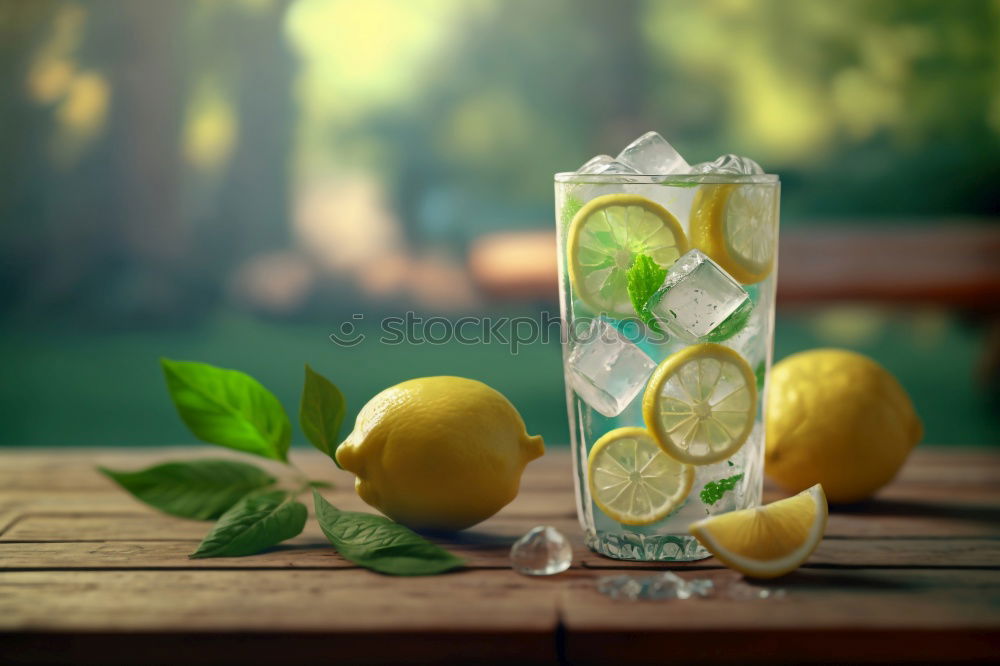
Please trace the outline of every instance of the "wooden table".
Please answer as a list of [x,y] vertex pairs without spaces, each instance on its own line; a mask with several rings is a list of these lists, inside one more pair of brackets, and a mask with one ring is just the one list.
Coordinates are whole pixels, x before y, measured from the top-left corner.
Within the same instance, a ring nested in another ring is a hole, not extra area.
[[[0,664],[292,664],[400,662],[510,663],[879,662],[987,661],[1000,655],[1000,452],[920,447],[898,478],[874,503],[832,513],[825,541],[802,570],[772,583],[745,581],[712,559],[667,567],[611,561],[586,551],[575,517],[568,451],[556,448],[528,467],[519,497],[493,519],[443,544],[468,559],[469,568],[443,577],[391,578],[353,567],[330,549],[314,522],[289,544],[255,557],[187,560],[209,524],[165,517],[139,504],[94,471],[95,464],[134,469],[165,459],[228,455],[225,450],[199,449],[112,450],[0,450]],[[596,580],[603,576],[666,567],[685,577],[710,577],[721,592],[717,598],[658,602],[613,601],[597,592]],[[508,549],[515,538],[536,524],[552,524],[575,541],[575,561],[567,573],[547,578],[526,578],[509,569]],[[293,458],[312,475],[338,484],[325,495],[340,508],[364,510],[347,475],[312,451],[295,450]],[[770,598],[755,598],[762,587],[774,592]]]

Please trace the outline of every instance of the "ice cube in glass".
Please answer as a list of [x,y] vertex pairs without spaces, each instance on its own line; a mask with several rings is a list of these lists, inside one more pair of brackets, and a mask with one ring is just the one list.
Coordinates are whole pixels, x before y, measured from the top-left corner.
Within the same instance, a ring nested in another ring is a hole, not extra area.
[[639,173],[632,168],[622,163],[607,155],[599,155],[592,158],[582,165],[577,171],[577,173],[584,174],[634,174]]
[[614,417],[622,413],[643,387],[656,366],[651,358],[602,317],[593,320],[588,329],[573,342],[567,361],[567,381],[581,398],[591,407],[606,417]]
[[664,284],[650,299],[647,306],[659,323],[669,332],[686,341],[719,341],[727,339],[739,331],[745,324],[753,309],[753,303],[748,294],[736,280],[700,250],[694,249],[679,258],[668,271]]
[[691,173],[718,174],[743,175],[760,175],[764,174],[764,170],[753,160],[749,158],[732,154],[725,154],[710,162],[705,162],[697,164],[691,167]]
[[641,136],[626,147],[616,158],[618,162],[626,165],[640,174],[653,175],[689,173],[691,168],[682,156],[659,134],[651,131]]

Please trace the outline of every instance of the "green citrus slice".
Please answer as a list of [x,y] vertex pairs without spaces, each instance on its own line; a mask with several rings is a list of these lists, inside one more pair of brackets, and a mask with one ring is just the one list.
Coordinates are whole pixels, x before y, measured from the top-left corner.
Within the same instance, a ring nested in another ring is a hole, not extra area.
[[677,509],[690,492],[694,478],[693,468],[665,455],[649,432],[638,427],[625,427],[608,432],[596,442],[590,452],[588,460],[588,482],[593,500],[604,513],[621,524],[632,525],[645,525],[658,521]]
[[744,443],[753,428],[757,405],[756,377],[747,362],[735,351],[714,343],[703,343],[686,348],[670,356],[659,365],[648,382],[643,399],[643,413],[646,426],[669,456],[686,463],[700,465],[714,463],[733,455]]
[[575,293],[583,302],[597,313],[606,313],[622,316],[635,316],[627,287],[627,274],[637,255],[645,254],[666,270],[688,249],[687,239],[677,219],[659,204],[641,196],[625,194],[610,194],[593,199],[577,212],[570,225],[567,244],[567,261],[570,280]]

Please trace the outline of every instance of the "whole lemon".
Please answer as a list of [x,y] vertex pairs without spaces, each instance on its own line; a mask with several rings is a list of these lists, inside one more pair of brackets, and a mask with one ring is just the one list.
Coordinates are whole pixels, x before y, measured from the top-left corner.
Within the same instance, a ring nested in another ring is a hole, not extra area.
[[797,493],[817,483],[821,483],[829,501],[836,503],[850,503],[869,498],[893,478],[923,434],[923,427],[906,392],[895,378],[874,360],[854,352],[836,349],[817,349],[791,355],[774,366],[770,377],[766,410],[766,439],[765,472],[789,492]]
[[360,411],[353,431],[336,450],[336,462],[356,475],[356,491],[362,499],[389,517],[410,527],[454,530],[466,528],[493,515],[516,496],[525,464],[545,453],[542,437],[528,435],[519,413],[503,395],[482,382],[459,377],[441,376],[408,380],[378,393]]

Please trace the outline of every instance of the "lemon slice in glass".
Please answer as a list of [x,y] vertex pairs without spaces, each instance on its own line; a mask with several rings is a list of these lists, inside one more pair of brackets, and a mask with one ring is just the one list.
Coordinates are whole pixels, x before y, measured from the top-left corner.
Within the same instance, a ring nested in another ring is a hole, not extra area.
[[691,243],[707,254],[742,284],[754,284],[766,278],[772,272],[777,241],[778,193],[776,185],[764,184],[739,185],[733,184],[702,185],[695,196],[691,216]]
[[678,508],[690,492],[694,478],[694,469],[665,455],[648,431],[635,427],[625,427],[608,432],[595,443],[588,457],[588,483],[593,500],[604,513],[621,524],[632,525],[646,525],[660,520]]
[[643,398],[643,415],[647,427],[667,454],[682,462],[698,465],[714,463],[733,455],[745,442],[753,427],[757,405],[756,379],[748,363],[736,351],[713,343],[704,343],[682,349],[661,362],[649,380]]
[[760,578],[773,578],[791,572],[807,560],[821,541],[825,530],[828,513],[827,503],[822,487],[818,484],[794,496],[765,506],[731,512],[704,519],[691,525],[690,530],[702,545],[726,565],[748,576]]
[[638,254],[645,254],[665,270],[689,249],[687,239],[677,219],[667,210],[655,202],[637,195],[611,194],[593,199],[577,212],[570,225],[567,244],[567,260],[569,276],[576,295],[596,313],[607,313],[622,316],[635,316],[627,288],[627,273]]

